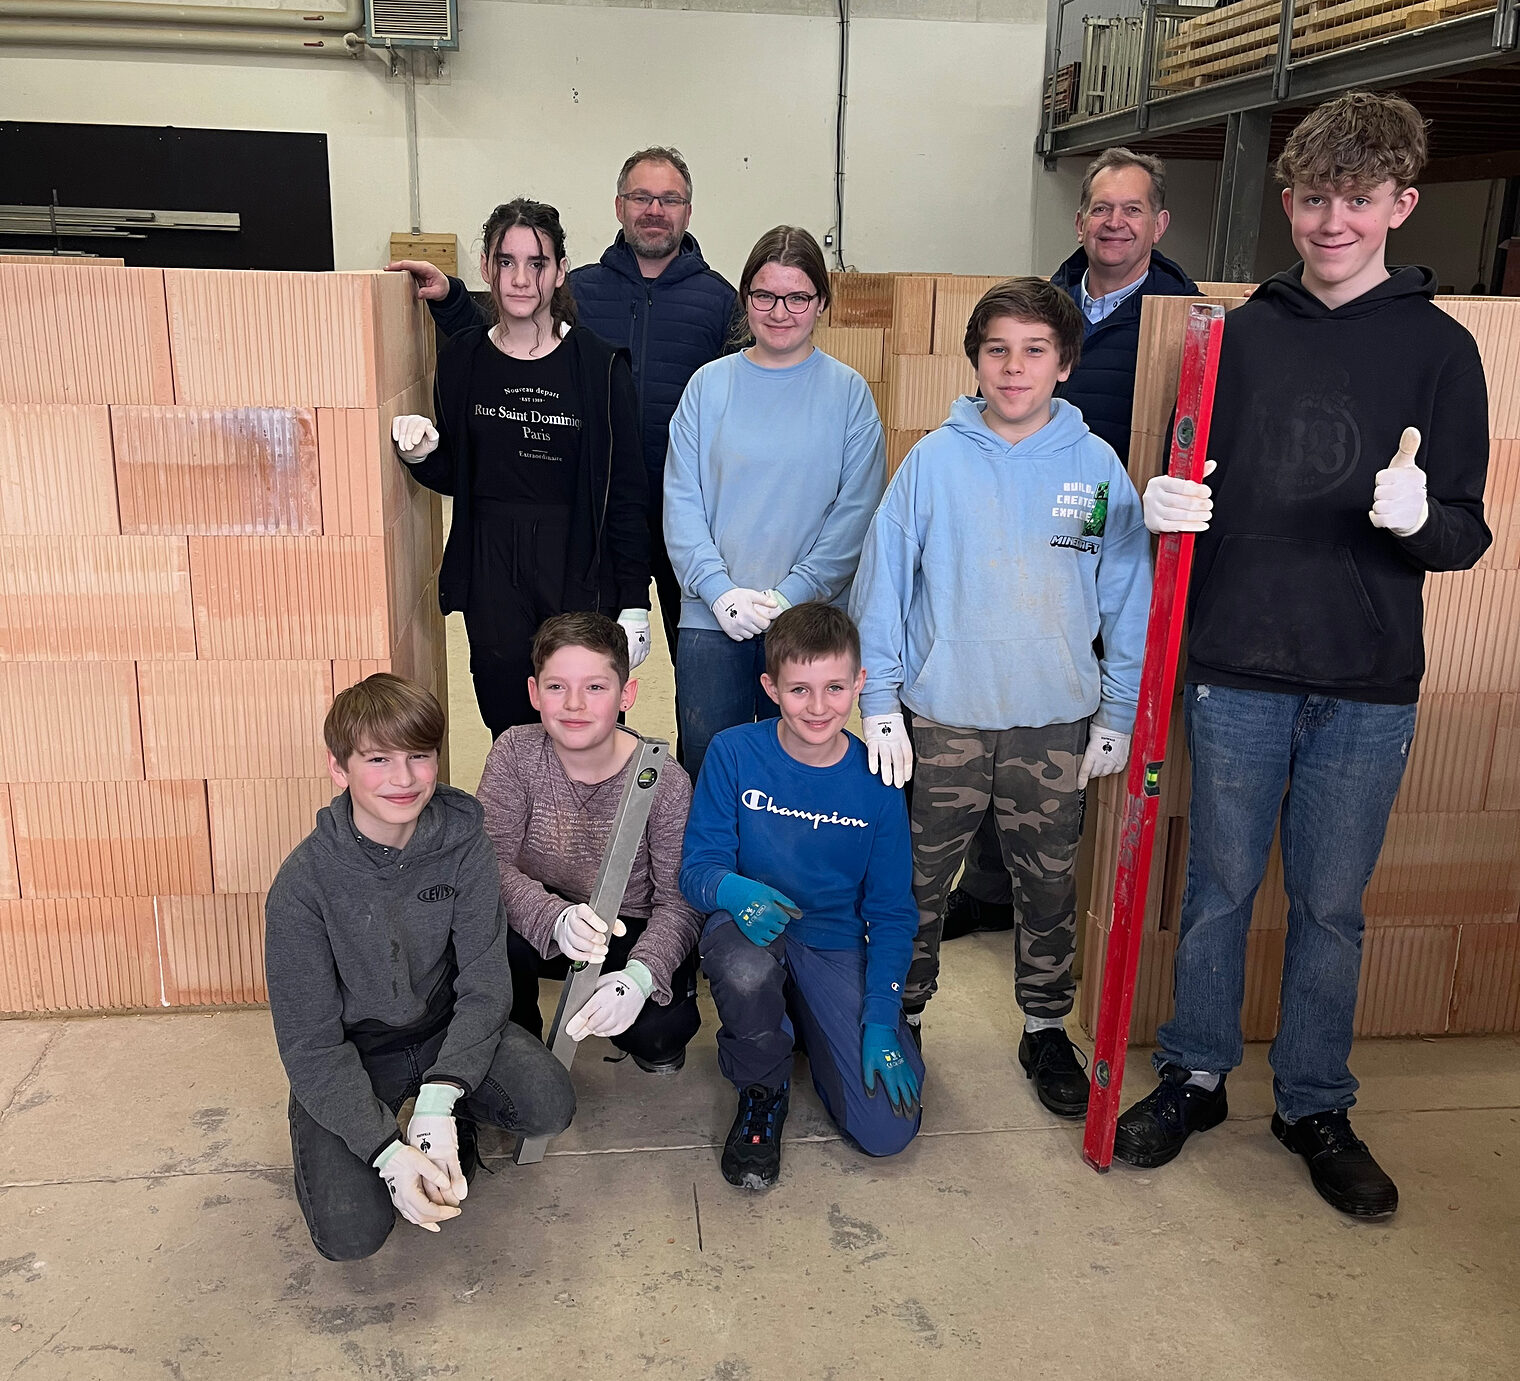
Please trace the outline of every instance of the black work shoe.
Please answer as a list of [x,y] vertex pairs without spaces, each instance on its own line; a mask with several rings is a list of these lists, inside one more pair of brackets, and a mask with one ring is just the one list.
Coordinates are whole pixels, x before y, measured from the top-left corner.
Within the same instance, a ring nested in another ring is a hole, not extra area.
[[647,1061],[636,1055],[632,1055],[633,1061],[642,1071],[659,1076],[673,1076],[683,1069],[687,1052],[682,1048],[670,1059],[662,1061]]
[[1378,1218],[1392,1215],[1398,1207],[1398,1190],[1389,1176],[1381,1169],[1366,1146],[1352,1131],[1346,1110],[1331,1110],[1299,1119],[1290,1124],[1274,1111],[1270,1129],[1282,1144],[1306,1160],[1314,1187],[1324,1200],[1339,1211],[1355,1217]]
[[751,1085],[740,1093],[736,1116],[727,1138],[721,1160],[722,1173],[729,1184],[757,1191],[773,1186],[779,1179],[781,1136],[789,1105],[789,1084],[783,1084],[780,1089],[773,1091],[759,1085]]
[[1080,1118],[1087,1114],[1089,1084],[1084,1058],[1062,1028],[1024,1033],[1018,1049],[1018,1058],[1028,1077],[1033,1080],[1039,1101],[1050,1111],[1061,1117]]
[[941,940],[949,940],[980,931],[999,932],[1013,929],[1016,923],[1016,909],[1011,903],[996,903],[981,901],[960,888],[956,888],[950,895],[945,904]]
[[481,1162],[478,1151],[478,1134],[476,1124],[471,1120],[456,1116],[455,1121],[461,1168],[467,1183],[472,1183]]
[[1174,1159],[1190,1134],[1211,1129],[1226,1119],[1228,1112],[1224,1078],[1213,1092],[1187,1083],[1191,1071],[1173,1064],[1166,1064],[1157,1088],[1122,1114],[1117,1121],[1113,1157],[1136,1168],[1156,1168]]

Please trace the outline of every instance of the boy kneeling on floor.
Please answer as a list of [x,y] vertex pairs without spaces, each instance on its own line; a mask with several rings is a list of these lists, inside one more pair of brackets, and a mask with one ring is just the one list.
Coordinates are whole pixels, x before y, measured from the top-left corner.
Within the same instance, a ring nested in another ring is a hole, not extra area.
[[722,1154],[722,1173],[732,1185],[759,1190],[777,1183],[796,1035],[799,1026],[817,1093],[845,1137],[871,1156],[895,1155],[911,1141],[920,1126],[919,1094],[925,1067],[903,1020],[901,998],[917,921],[911,890],[907,815],[902,793],[879,782],[868,769],[865,747],[844,729],[863,681],[858,630],[842,610],[820,603],[803,603],[780,614],[767,633],[762,687],[780,709],[780,718],[734,727],[715,736],[705,757],[686,832],[681,889],[707,917],[699,948],[721,1024],[717,1036],[720,1069],[739,1091],[738,1110]]
[[[511,986],[497,863],[475,798],[436,781],[445,719],[436,698],[415,683],[381,672],[337,695],[324,726],[332,781],[343,793],[318,813],[315,830],[288,856],[270,889],[266,906],[266,968],[276,1039],[291,1085],[289,1116],[297,1197],[317,1251],[333,1261],[366,1258],[383,1246],[398,1213],[433,1233],[440,1221],[459,1216],[475,1166],[475,1123],[482,1122],[529,1136],[554,1135],[568,1127],[576,1103],[567,1072],[537,1040],[509,1022]],[[417,1100],[404,1137],[398,1133],[397,1111],[414,1094]]]
[[479,790],[487,831],[495,847],[511,934],[508,943],[515,997],[511,1019],[540,1036],[539,977],[566,977],[571,962],[599,962],[605,967],[591,996],[566,1029],[575,1041],[592,1034],[607,1038],[647,1073],[676,1074],[701,1021],[696,1001],[697,941],[703,921],[680,894],[678,872],[692,789],[684,770],[672,760],[665,761],[618,915],[602,918],[588,904],[640,740],[618,726],[618,715],[634,705],[639,683],[630,679],[630,649],[624,628],[605,614],[575,611],[544,621],[534,638],[529,695],[543,722],[510,728],[497,738],[486,760]]

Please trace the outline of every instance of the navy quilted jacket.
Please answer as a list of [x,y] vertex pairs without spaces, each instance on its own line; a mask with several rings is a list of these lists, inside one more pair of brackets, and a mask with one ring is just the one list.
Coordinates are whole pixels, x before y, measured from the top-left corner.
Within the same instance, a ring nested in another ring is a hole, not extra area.
[[[671,418],[690,377],[703,365],[723,355],[736,304],[736,290],[705,262],[696,239],[687,233],[678,254],[657,279],[645,280],[621,231],[598,262],[573,269],[567,278],[577,307],[579,322],[612,346],[629,351],[642,429],[644,461],[650,474],[650,502],[658,507]],[[449,297],[430,305],[436,323],[447,335],[489,319],[458,280],[452,278]]]
[[[1143,296],[1151,295],[1181,296],[1198,294],[1197,284],[1174,262],[1153,250],[1150,269],[1140,288],[1100,323],[1085,322],[1081,360],[1068,381],[1057,390],[1059,395],[1079,408],[1091,431],[1110,444],[1127,467]],[[1080,286],[1088,263],[1085,249],[1079,248],[1052,276],[1050,282],[1066,290],[1080,308]]]

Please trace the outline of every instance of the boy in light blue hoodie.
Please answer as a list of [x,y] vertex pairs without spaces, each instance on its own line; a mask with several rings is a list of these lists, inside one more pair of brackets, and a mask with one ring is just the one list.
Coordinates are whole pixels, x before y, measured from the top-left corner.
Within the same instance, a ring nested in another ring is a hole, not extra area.
[[1088,1082],[1063,1025],[1074,999],[1075,865],[1087,782],[1125,767],[1134,723],[1151,585],[1149,541],[1138,496],[1111,447],[1090,432],[1077,408],[1052,396],[1078,361],[1083,319],[1068,294],[1037,278],[1018,278],[989,289],[971,313],[964,341],[982,396],[958,398],[946,423],[915,446],[894,478],[868,532],[852,596],[867,675],[860,706],[871,768],[900,786],[918,771],[910,806],[918,932],[903,999],[911,1024],[935,990],[943,906],[975,831],[991,807],[1018,903],[1016,995],[1026,1021],[1018,1055],[1044,1106],[1063,1117],[1085,1116]]

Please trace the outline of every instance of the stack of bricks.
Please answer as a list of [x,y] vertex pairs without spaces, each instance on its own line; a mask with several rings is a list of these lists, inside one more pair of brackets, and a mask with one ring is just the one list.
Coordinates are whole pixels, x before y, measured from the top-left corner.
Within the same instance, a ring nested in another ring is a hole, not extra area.
[[136,269],[79,263],[0,265],[0,1012],[223,1005],[263,1001],[263,896],[281,861],[332,795],[320,731],[332,694],[375,670],[396,669],[443,693],[443,639],[434,583],[442,542],[440,502],[406,477],[388,441],[396,413],[430,410],[431,329],[405,278],[380,274],[288,274]]
[[[1436,303],[1471,330],[1483,356],[1490,394],[1491,449],[1486,508],[1495,543],[1473,571],[1430,576],[1425,587],[1427,665],[1410,759],[1379,864],[1365,895],[1367,922],[1356,1033],[1360,1036],[1520,1031],[1520,301],[1437,297]],[[1171,975],[1186,874],[1188,765],[1178,690],[1159,807],[1140,972],[1133,1011],[1130,1039],[1147,1042],[1172,1011]],[[1188,298],[1147,298],[1144,305],[1129,472],[1139,488],[1163,468],[1166,430],[1176,390]],[[1269,1039],[1276,1029],[1288,907],[1279,849],[1274,844],[1249,933],[1243,1030],[1247,1039]],[[1092,1031],[1109,927],[1124,778],[1108,778],[1098,792],[1097,863],[1087,928],[1081,1020]],[[1228,309],[1241,304],[1247,289],[1237,286],[1232,297],[1214,297]]]

